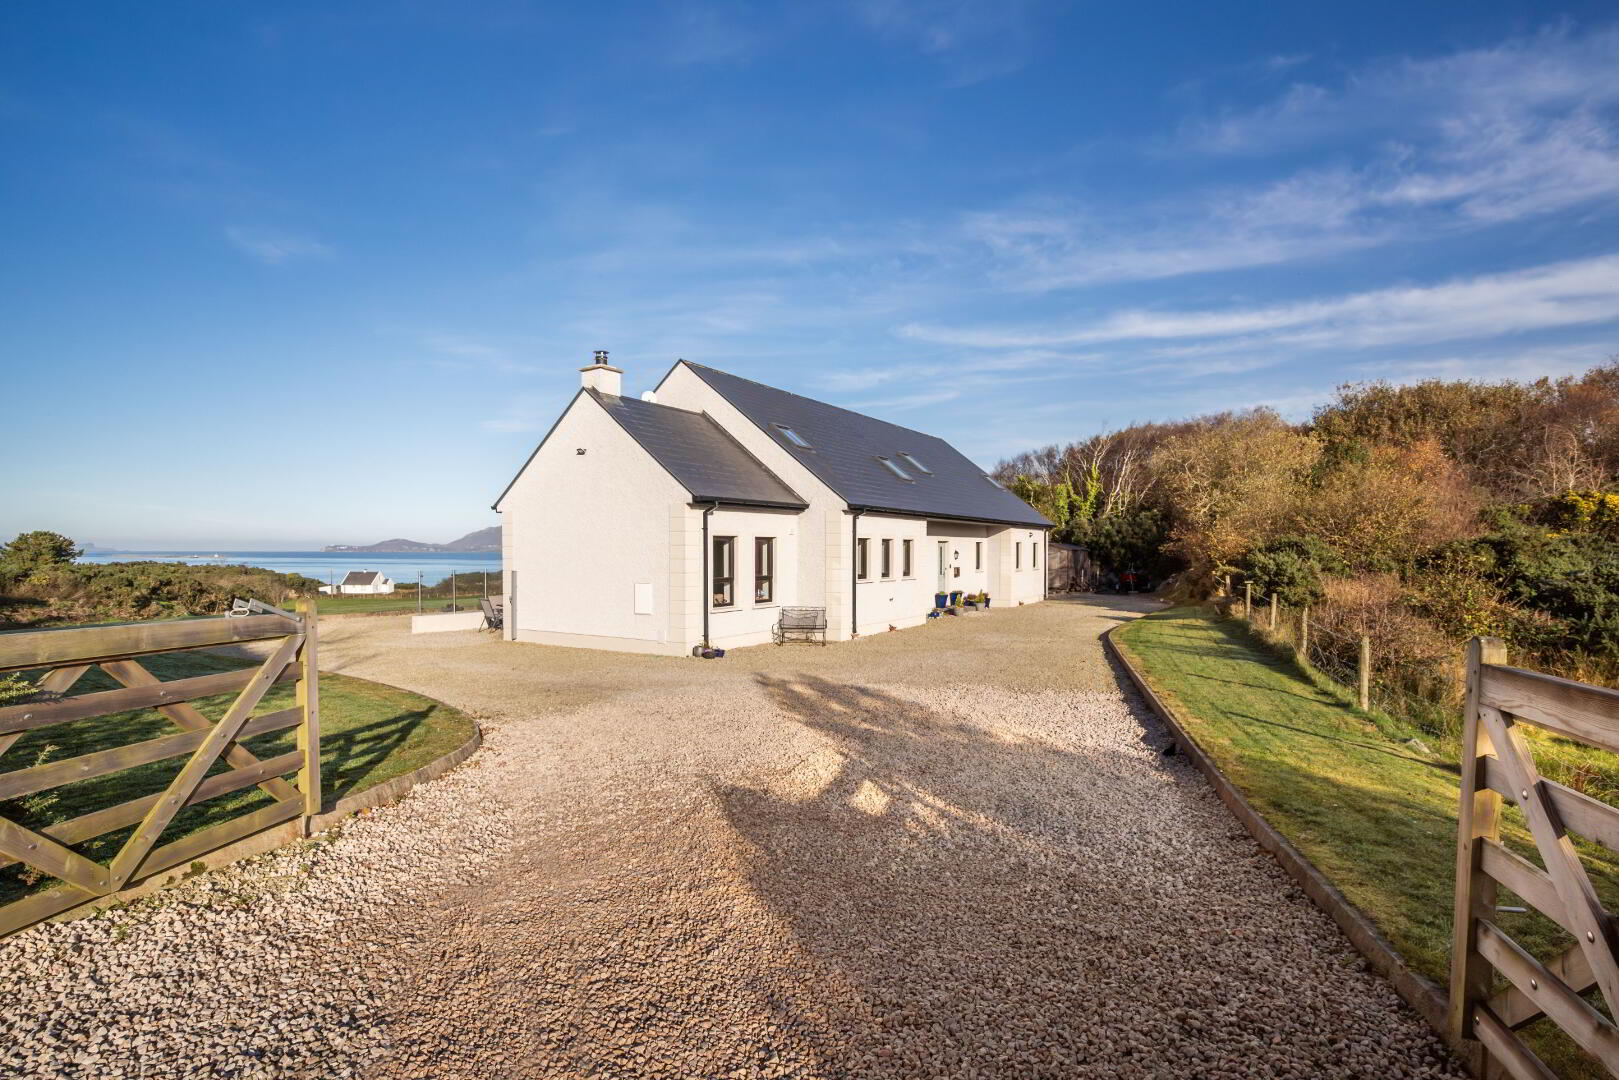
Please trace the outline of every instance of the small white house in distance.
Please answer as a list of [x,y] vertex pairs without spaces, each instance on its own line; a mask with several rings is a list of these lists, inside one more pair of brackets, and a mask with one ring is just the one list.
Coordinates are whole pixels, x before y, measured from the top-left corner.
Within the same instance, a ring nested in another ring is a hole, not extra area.
[[825,608],[830,641],[923,624],[939,592],[989,593],[992,610],[1044,599],[1044,550],[1051,523],[941,439],[683,360],[641,399],[622,396],[622,372],[601,353],[582,372],[582,387],[494,505],[502,520],[506,638],[519,641],[681,655],[704,643],[723,648],[768,642],[783,605]]
[[395,588],[395,582],[376,571],[361,570],[348,572],[342,581],[334,585],[321,586],[319,592],[327,594],[361,595],[366,594],[391,594]]

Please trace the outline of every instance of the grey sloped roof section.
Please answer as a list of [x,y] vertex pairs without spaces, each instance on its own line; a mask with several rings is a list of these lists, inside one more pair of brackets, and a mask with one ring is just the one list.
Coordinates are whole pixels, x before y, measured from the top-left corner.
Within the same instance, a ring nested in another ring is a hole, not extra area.
[[[942,439],[687,361],[682,362],[856,509],[893,511],[905,514],[1047,528],[1053,524],[1026,502],[989,480],[982,470]],[[791,428],[811,444],[811,449],[796,448],[780,428]],[[887,457],[913,478],[909,482],[894,475],[878,459]],[[930,472],[920,472],[901,456],[907,453]]]
[[380,572],[370,571],[349,571],[341,584],[345,586],[362,586],[375,584]]
[[630,398],[605,394],[592,389],[585,391],[692,495],[694,501],[714,501],[731,504],[802,509],[808,504],[705,414]]

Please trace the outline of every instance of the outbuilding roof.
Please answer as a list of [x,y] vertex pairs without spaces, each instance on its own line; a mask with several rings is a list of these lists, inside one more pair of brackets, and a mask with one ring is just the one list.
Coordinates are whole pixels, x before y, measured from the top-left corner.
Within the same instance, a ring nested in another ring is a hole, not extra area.
[[365,586],[375,584],[380,572],[372,571],[348,571],[341,585],[346,586]]
[[691,494],[694,501],[796,509],[806,508],[806,502],[706,414],[588,389],[587,393]]
[[1046,528],[1053,525],[1035,509],[1000,485],[943,439],[710,368],[681,360],[689,368],[855,509]]

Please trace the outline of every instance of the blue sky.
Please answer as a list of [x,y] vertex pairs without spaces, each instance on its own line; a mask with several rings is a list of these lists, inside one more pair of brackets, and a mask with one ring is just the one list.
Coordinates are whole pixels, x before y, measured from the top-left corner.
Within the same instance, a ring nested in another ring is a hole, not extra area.
[[556,5],[407,2],[5,6],[0,40],[0,297],[7,411],[0,533],[47,526],[102,545],[245,547],[448,538],[495,521],[487,507],[570,396],[592,349],[607,348],[639,392],[682,356],[948,437],[979,462],[1130,422],[1267,403],[1299,418],[1344,380],[1534,376],[1581,371],[1619,351],[1619,22],[1610,3],[1082,4],[971,0]]

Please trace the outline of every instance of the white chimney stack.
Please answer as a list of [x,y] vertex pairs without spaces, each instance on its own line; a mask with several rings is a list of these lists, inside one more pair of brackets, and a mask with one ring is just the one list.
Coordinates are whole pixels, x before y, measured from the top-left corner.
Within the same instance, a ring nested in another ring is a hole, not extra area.
[[613,396],[621,396],[622,382],[622,370],[608,364],[608,352],[604,350],[595,350],[593,363],[580,369],[582,386],[587,389],[593,389],[601,393]]

